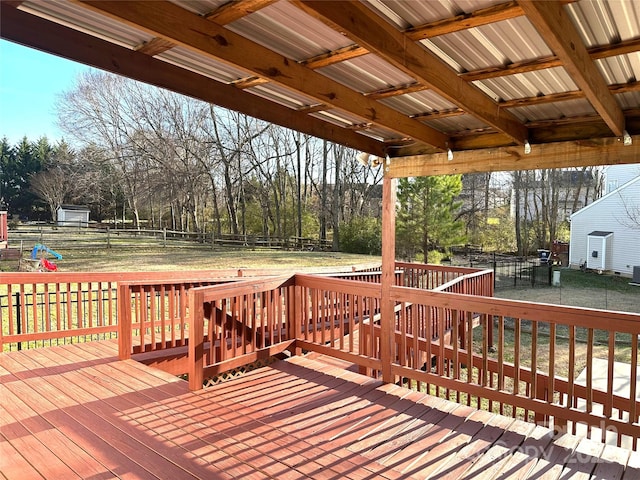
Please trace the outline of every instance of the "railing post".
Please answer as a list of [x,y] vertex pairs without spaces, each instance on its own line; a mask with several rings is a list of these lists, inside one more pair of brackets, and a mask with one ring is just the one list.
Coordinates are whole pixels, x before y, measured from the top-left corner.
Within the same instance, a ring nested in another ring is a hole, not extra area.
[[302,339],[301,323],[304,316],[302,312],[302,292],[303,288],[297,285],[296,277],[294,275],[294,282],[292,287],[290,287],[293,295],[293,304],[290,310],[290,314],[287,320],[289,324],[289,331],[292,332],[293,336],[296,341],[294,348],[294,355],[298,356],[302,354],[302,349],[296,345],[298,345],[297,341]]
[[131,358],[132,350],[132,329],[131,306],[131,293],[128,285],[124,283],[118,283],[117,290],[117,309],[118,337],[119,360],[126,360]]
[[192,290],[189,293],[189,320],[188,324],[189,328],[188,351],[188,371],[189,387],[192,392],[203,389],[204,363],[204,297],[203,293]]

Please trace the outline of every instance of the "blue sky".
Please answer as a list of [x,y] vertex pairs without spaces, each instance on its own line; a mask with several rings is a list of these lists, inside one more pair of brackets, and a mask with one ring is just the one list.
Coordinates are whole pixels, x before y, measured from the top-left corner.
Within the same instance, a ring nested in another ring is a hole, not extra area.
[[7,41],[0,39],[0,138],[6,136],[12,145],[16,144],[26,135],[29,140],[34,141],[45,135],[53,144],[64,136],[56,124],[55,104],[58,95],[67,90],[71,89],[78,74],[89,69],[89,67]]

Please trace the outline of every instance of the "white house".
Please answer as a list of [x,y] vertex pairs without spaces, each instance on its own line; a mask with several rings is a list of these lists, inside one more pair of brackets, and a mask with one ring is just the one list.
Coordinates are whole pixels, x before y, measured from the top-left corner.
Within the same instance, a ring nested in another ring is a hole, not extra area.
[[586,262],[586,267],[599,271],[609,271],[619,275],[632,276],[635,266],[640,267],[640,183],[640,164],[608,167],[606,173],[606,194],[594,202],[571,215],[569,258],[570,266],[578,267]]
[[90,210],[86,206],[70,205],[61,205],[57,211],[57,226],[77,226],[86,227],[88,226]]

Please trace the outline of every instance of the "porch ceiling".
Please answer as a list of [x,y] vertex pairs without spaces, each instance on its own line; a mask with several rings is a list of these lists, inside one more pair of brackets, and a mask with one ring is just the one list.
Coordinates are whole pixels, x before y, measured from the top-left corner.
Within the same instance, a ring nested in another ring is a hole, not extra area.
[[[584,163],[583,152],[591,152],[590,164],[640,162],[640,138],[622,149],[623,133],[640,134],[640,3],[630,0],[535,1],[473,0],[388,1],[190,0],[153,1],[31,0],[0,2],[0,37],[210,102],[243,113],[380,156],[410,156],[421,174],[433,173],[434,167],[455,172],[497,170],[510,158],[513,169],[569,166]],[[525,157],[523,146],[527,140],[535,150],[542,144],[560,142],[563,153],[552,158],[546,153]],[[445,150],[474,150],[473,163],[460,157],[447,164]],[[396,167],[392,161],[391,176],[407,175],[406,162]],[[615,152],[603,158],[599,150],[613,147]]]

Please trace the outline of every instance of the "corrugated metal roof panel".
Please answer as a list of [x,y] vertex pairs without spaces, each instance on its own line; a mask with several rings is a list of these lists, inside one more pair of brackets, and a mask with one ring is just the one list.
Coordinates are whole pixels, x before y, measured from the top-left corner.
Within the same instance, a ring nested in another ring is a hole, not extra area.
[[633,0],[615,0],[606,2],[595,0],[593,1],[582,1],[569,4],[565,7],[572,18],[587,47],[605,45],[640,37],[640,2]]
[[[366,120],[360,118],[338,109],[333,109],[324,111],[312,113],[311,116],[341,127],[349,127],[366,123]],[[365,129],[357,130],[357,133],[382,141],[399,140],[401,137],[394,131],[376,125],[372,125]]]
[[640,76],[640,52],[631,54],[605,58],[601,59],[595,61],[605,80],[609,84],[622,84],[636,81]]
[[231,30],[253,41],[269,48],[288,58],[301,61],[354,43],[347,38],[288,2],[278,2],[226,26]]
[[285,106],[296,109],[301,108],[305,106],[314,105],[318,103],[315,99],[275,83],[267,83],[269,84],[259,85],[245,90],[247,91]]
[[180,6],[185,9],[203,16],[216,10],[223,5],[230,2],[228,0],[169,0],[170,2]]
[[623,110],[630,109],[636,109],[640,108],[640,92],[637,91],[633,92],[626,92],[615,96],[616,99],[621,106]]
[[552,51],[548,48],[527,18],[523,17],[517,17],[512,19],[433,38],[420,42],[459,72],[475,70],[529,60],[552,55]]
[[318,69],[317,71],[338,82],[362,93],[368,93],[394,86],[404,85],[414,83],[415,79],[373,54],[367,54],[350,60]]
[[538,71],[493,78],[480,81],[472,82],[477,85],[483,85],[497,97],[502,100],[510,100],[565,92],[579,89],[563,67],[558,67]]
[[379,12],[393,24],[401,30],[452,17],[457,15],[474,11],[504,2],[504,0],[440,0],[418,1],[370,0],[367,2],[371,8]]
[[216,59],[200,54],[194,52],[188,49],[178,46],[164,52],[155,57],[172,64],[179,66],[222,82],[228,83],[243,78],[251,76],[252,73],[216,60]]
[[422,122],[431,127],[446,133],[450,133],[450,134],[489,128],[487,124],[470,115],[461,115],[457,116],[434,119]]
[[442,97],[432,90],[426,90],[392,97],[390,97],[379,101],[397,110],[406,115],[413,115],[430,112],[450,110],[458,107]]
[[66,1],[52,0],[45,2],[34,2],[28,1],[21,4],[21,9],[55,21],[61,24],[90,34],[124,47],[133,48],[154,38],[143,30],[132,27],[90,10]]
[[549,104],[513,108],[508,110],[525,122],[531,122],[560,119],[568,117],[580,117],[594,114],[595,111],[587,99],[577,99]]

